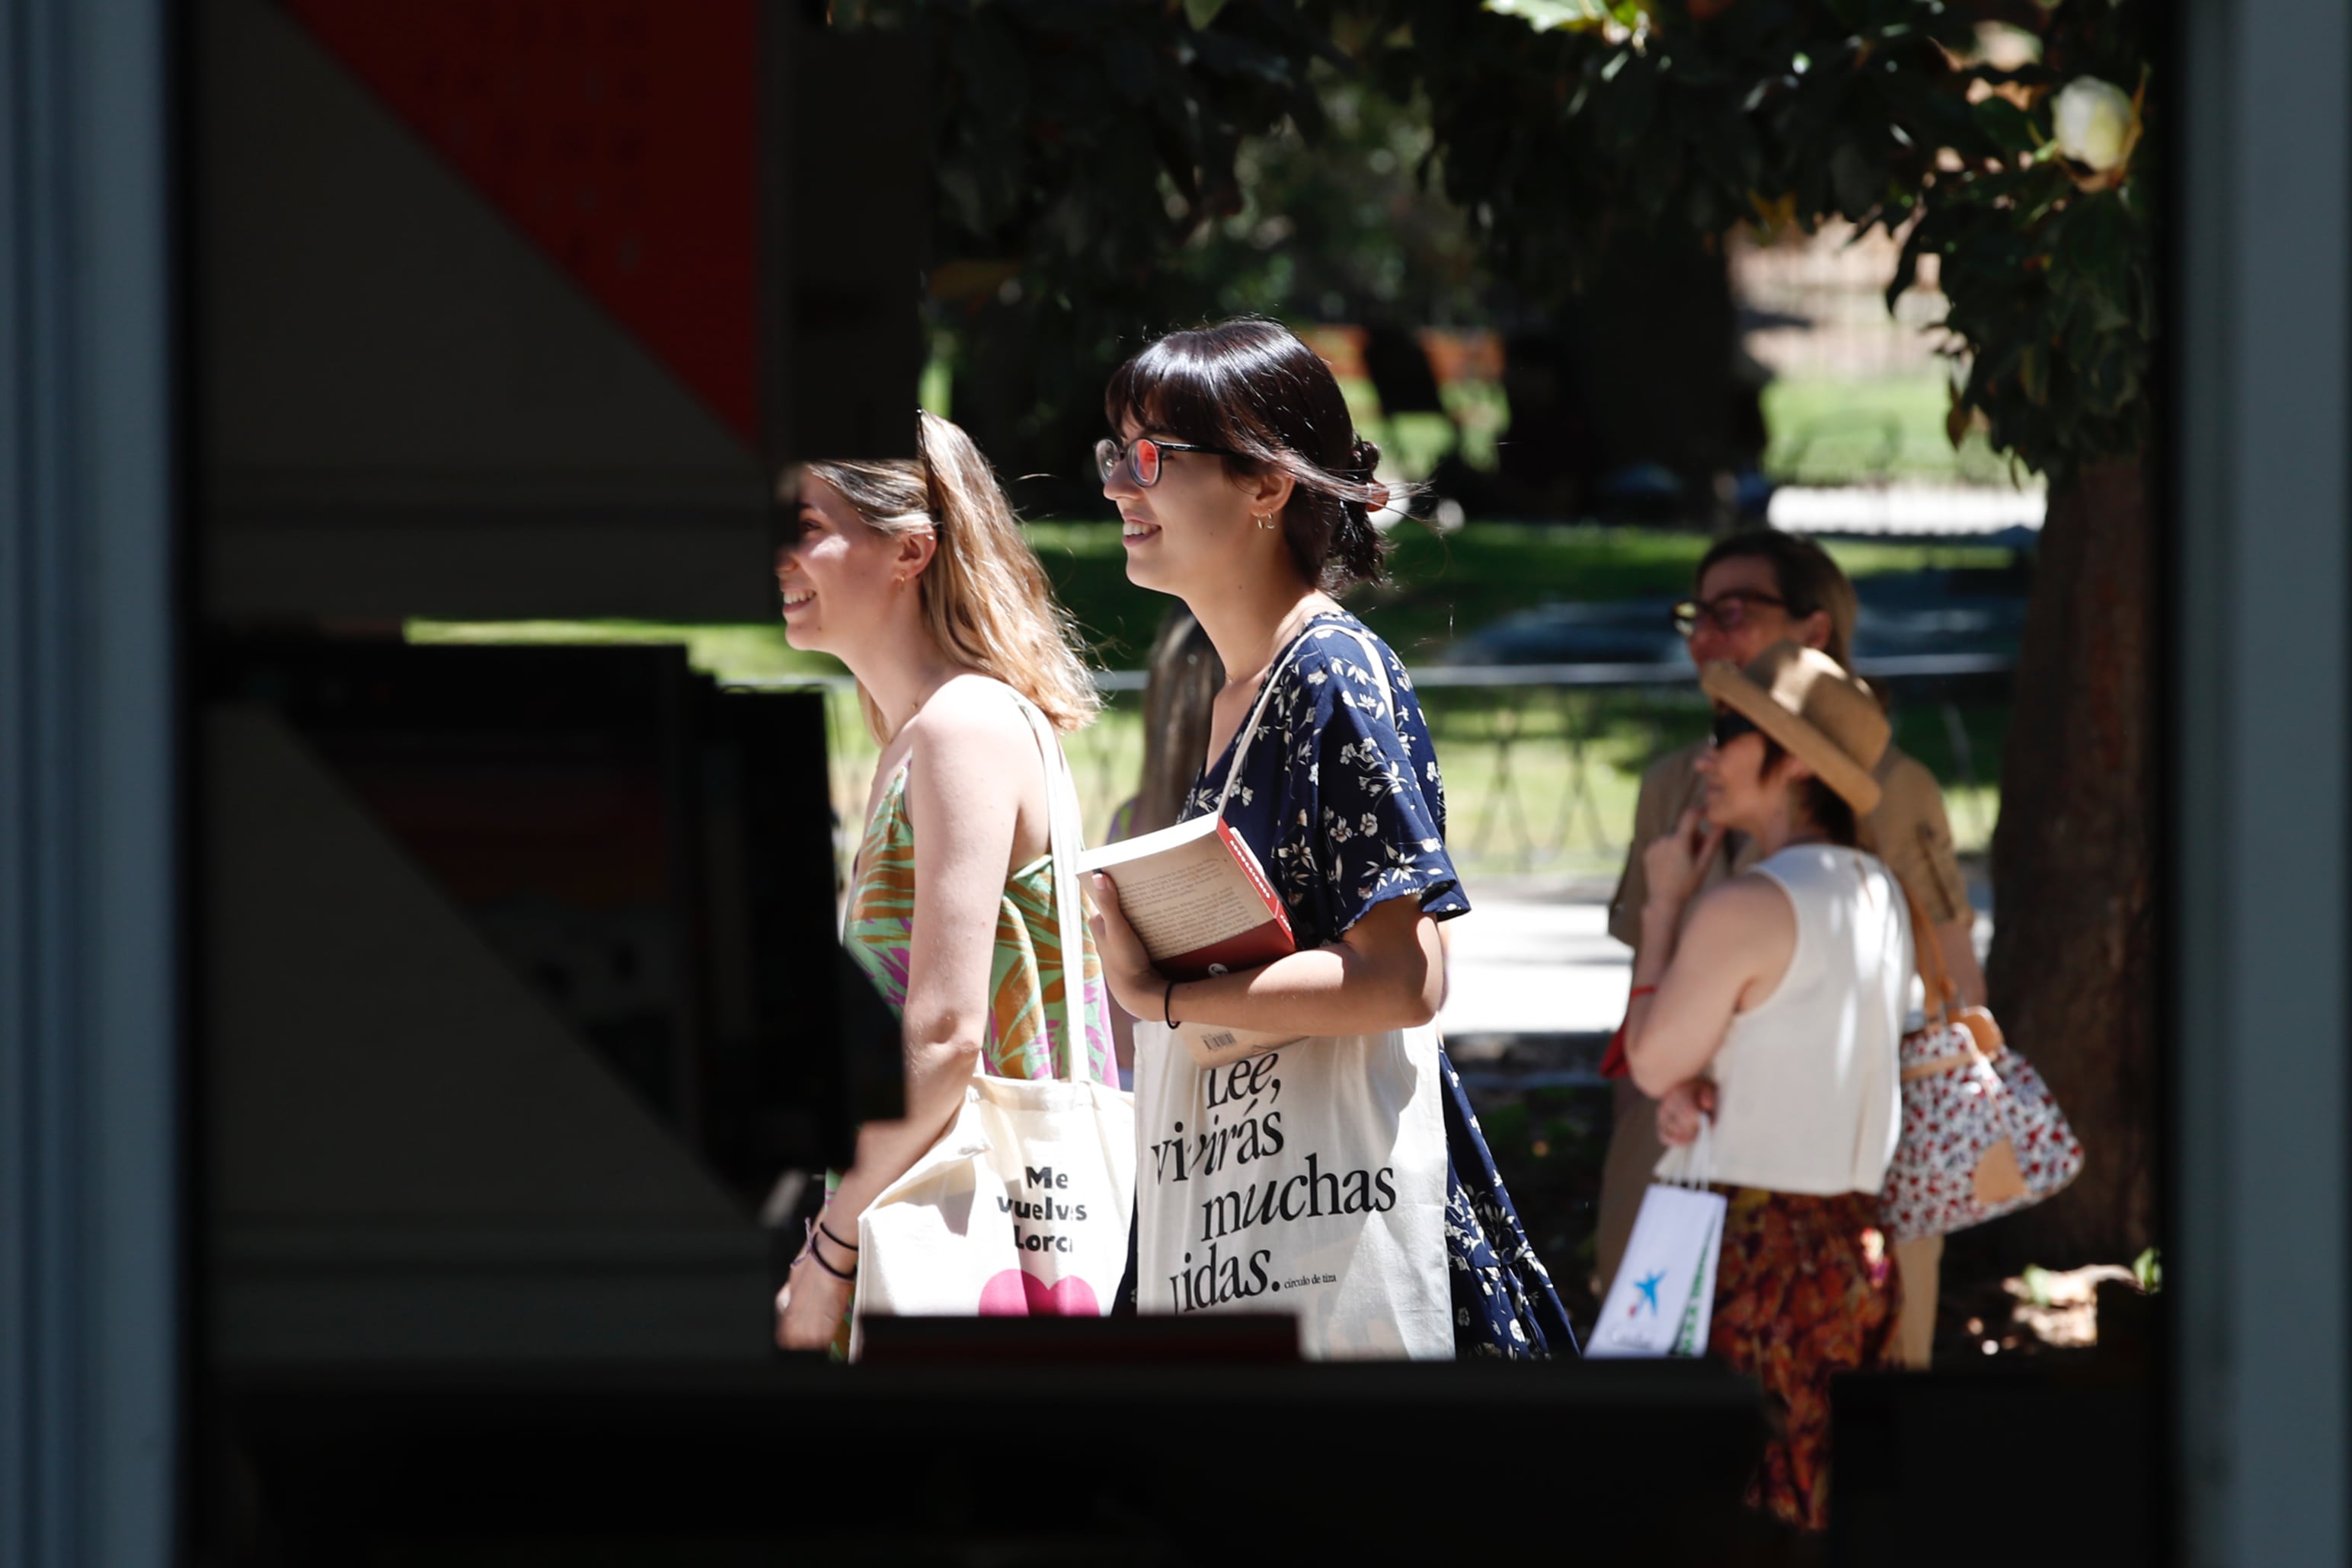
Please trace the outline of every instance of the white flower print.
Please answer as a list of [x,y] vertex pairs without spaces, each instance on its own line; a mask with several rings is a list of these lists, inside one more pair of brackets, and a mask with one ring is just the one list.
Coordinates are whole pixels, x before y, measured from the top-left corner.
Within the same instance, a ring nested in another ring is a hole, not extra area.
[[[1378,833],[1379,824],[1377,818],[1368,811],[1360,818],[1360,831],[1367,836]],[[1425,843],[1424,847],[1432,847]]]

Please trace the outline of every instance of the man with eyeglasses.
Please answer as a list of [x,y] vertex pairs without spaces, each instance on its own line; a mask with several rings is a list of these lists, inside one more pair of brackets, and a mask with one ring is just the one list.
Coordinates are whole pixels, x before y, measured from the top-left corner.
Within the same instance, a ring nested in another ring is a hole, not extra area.
[[[1685,638],[1695,669],[1722,659],[1742,667],[1770,645],[1784,639],[1819,649],[1848,666],[1858,603],[1851,580],[1818,544],[1798,536],[1763,528],[1718,541],[1700,563],[1696,598],[1674,607],[1675,626]],[[1965,1003],[1982,1003],[1985,985],[1973,943],[1973,916],[1938,785],[1926,768],[1890,744],[1875,771],[1883,799],[1867,823],[1878,852],[1935,923],[1938,947]],[[1664,1148],[1655,1127],[1655,1105],[1622,1076],[1616,1085],[1615,1123],[1602,1181],[1596,1246],[1598,1275],[1605,1287],[1621,1260],[1654,1167]],[[1701,783],[1693,763],[1712,739],[1703,738],[1653,763],[1643,778],[1628,859],[1610,906],[1611,935],[1637,949],[1648,891],[1641,852],[1701,800]],[[1941,1237],[1898,1243],[1895,1250],[1906,1281],[1898,1343],[1906,1364],[1925,1367],[1931,1351]],[[1702,889],[1748,868],[1756,859],[1754,846],[1737,834],[1727,837],[1702,882]]]

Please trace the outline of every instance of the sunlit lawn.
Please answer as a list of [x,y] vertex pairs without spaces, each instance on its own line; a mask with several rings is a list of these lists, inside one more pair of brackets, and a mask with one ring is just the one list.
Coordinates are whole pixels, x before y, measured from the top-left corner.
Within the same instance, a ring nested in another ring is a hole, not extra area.
[[1983,432],[1969,432],[1956,450],[1946,428],[1951,396],[1942,370],[1932,368],[1924,373],[1870,380],[1790,377],[1773,381],[1762,392],[1763,413],[1771,438],[1764,460],[1765,472],[1785,484],[1844,485],[1895,480],[1943,485],[1997,486],[2015,482],[2007,464],[1993,453]]
[[[1557,692],[1426,688],[1423,694],[1449,789],[1451,846],[1466,874],[1608,875],[1622,860],[1641,771],[1652,757],[1698,736],[1705,710],[1688,687],[1661,692]],[[1360,612],[1410,661],[1428,659],[1454,635],[1514,611],[1560,599],[1607,600],[1680,591],[1707,542],[1702,536],[1597,527],[1486,527],[1442,538],[1416,527],[1400,530],[1393,588],[1359,596]],[[779,625],[697,625],[607,621],[411,624],[415,641],[558,643],[683,643],[694,666],[732,684],[841,676],[834,660],[791,650]],[[1048,524],[1031,530],[1058,591],[1097,639],[1103,664],[1131,668],[1168,601],[1129,585],[1114,526]],[[1099,836],[1115,807],[1134,790],[1143,746],[1136,695],[1121,693],[1094,727],[1068,743],[1091,836]],[[1998,810],[1995,788],[1961,789],[1949,725],[1940,707],[1918,706],[1897,711],[1897,741],[1943,778],[1962,849],[1981,849]],[[845,823],[859,821],[876,753],[850,692],[836,687],[831,703],[831,774],[835,806]],[[1839,543],[1831,548],[1856,576],[1934,564],[1997,565],[1997,550]],[[2006,707],[1975,706],[1959,715],[1979,780],[1997,777]]]

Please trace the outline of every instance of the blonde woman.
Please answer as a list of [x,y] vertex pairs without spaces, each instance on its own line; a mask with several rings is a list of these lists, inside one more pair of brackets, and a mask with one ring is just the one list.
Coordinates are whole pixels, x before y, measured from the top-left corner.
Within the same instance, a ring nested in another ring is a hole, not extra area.
[[[833,653],[856,675],[867,724],[881,747],[845,925],[849,948],[900,1017],[905,1054],[906,1116],[861,1129],[853,1166],[835,1177],[825,1210],[778,1298],[778,1342],[790,1350],[841,1344],[856,1278],[858,1217],[946,1131],[976,1068],[1008,1078],[1052,1078],[1074,1045],[1051,1026],[1067,977],[1049,859],[1045,763],[1023,706],[1034,706],[1058,732],[1078,729],[1094,716],[1097,701],[1069,627],[984,458],[958,426],[924,413],[915,461],[808,464],[785,475],[786,501],[796,508],[797,535],[778,559],[786,634],[793,647]],[[1099,967],[1090,946],[1081,957],[1085,1048],[1097,1081],[1114,1074]]]

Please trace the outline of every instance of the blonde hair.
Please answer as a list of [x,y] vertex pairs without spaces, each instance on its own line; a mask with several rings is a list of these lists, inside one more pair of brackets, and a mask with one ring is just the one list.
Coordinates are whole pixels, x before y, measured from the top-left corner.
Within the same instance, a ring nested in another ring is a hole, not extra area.
[[[786,472],[783,489],[796,492],[803,474],[833,486],[868,526],[889,537],[929,528],[937,538],[937,551],[917,582],[924,625],[938,646],[950,657],[1010,686],[1034,703],[1058,731],[1075,731],[1093,720],[1100,697],[1081,659],[1076,624],[1052,595],[1045,572],[985,459],[963,430],[924,412],[919,414],[916,460],[811,462]],[[858,694],[869,731],[877,741],[887,741],[880,710],[861,683]]]

